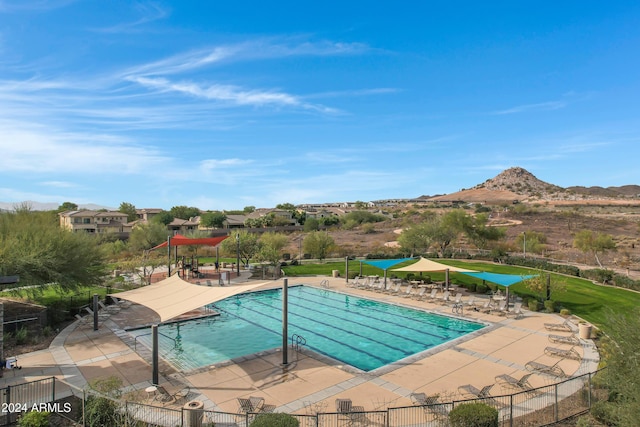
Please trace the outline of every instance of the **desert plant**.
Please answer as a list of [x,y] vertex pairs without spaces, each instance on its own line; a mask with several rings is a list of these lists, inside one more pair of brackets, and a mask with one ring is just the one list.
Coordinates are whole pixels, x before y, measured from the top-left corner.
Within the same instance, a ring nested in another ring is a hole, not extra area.
[[499,423],[498,410],[484,403],[465,403],[457,406],[449,413],[449,420],[451,427],[498,427]]
[[299,423],[297,419],[290,415],[283,413],[269,413],[258,415],[255,419],[250,425],[250,427],[269,427],[273,426],[284,427],[298,427]]
[[31,411],[26,413],[21,416],[17,423],[18,427],[45,427],[49,426],[50,413],[48,412]]
[[544,303],[545,310],[547,313],[551,313],[555,312],[555,301],[551,300],[545,300]]
[[530,299],[528,302],[528,307],[530,311],[534,312],[539,311],[539,303],[538,301],[534,299]]
[[21,345],[26,343],[28,335],[28,329],[23,326],[18,330],[16,331],[15,336],[16,345]]

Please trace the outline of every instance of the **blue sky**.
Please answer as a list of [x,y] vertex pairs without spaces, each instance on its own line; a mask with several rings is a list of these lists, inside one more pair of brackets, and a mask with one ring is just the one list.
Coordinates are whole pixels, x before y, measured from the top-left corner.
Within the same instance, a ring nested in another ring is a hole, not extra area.
[[378,2],[146,1],[0,0],[0,202],[22,201],[92,203],[116,208],[124,201],[141,208],[170,208],[179,204],[207,209],[240,209],[246,206],[271,207],[279,203],[302,203],[406,198],[448,193],[479,184],[512,166],[522,166],[542,180],[561,186],[615,186],[640,183],[638,160],[640,137],[640,3],[628,1]]

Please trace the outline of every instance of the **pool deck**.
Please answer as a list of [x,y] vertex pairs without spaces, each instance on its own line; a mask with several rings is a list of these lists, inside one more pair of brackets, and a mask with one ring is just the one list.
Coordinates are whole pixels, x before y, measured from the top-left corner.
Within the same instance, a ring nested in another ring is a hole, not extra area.
[[[553,332],[545,330],[544,323],[562,323],[565,319],[553,314],[524,311],[524,315],[518,319],[464,309],[464,318],[489,323],[488,327],[465,338],[428,351],[403,363],[367,373],[342,367],[339,363],[304,351],[299,353],[289,350],[287,366],[282,365],[282,352],[277,349],[214,367],[204,368],[189,372],[179,372],[164,362],[160,364],[160,382],[170,393],[188,385],[192,389],[187,399],[173,404],[176,408],[191,400],[203,400],[205,409],[232,412],[238,412],[238,397],[262,396],[266,403],[275,405],[278,412],[307,414],[335,411],[335,399],[348,398],[368,411],[412,404],[409,397],[412,392],[439,393],[442,401],[461,397],[457,392],[458,386],[470,383],[479,389],[495,382],[494,377],[503,373],[518,378],[526,372],[525,365],[530,360],[552,365],[560,359],[545,355],[544,348],[550,346],[569,349],[569,345],[549,343],[548,334],[571,335],[567,332]],[[92,320],[79,320],[59,333],[48,349],[17,356],[22,370],[5,370],[0,387],[55,376],[77,388],[84,388],[95,379],[116,376],[122,379],[128,398],[144,402],[152,401],[144,390],[152,384],[151,351],[137,344],[124,329],[158,322],[159,317],[149,309],[135,304],[101,316],[99,329],[94,332]],[[310,277],[287,278],[289,286],[300,284],[319,286],[324,279],[332,290],[451,315],[451,305],[442,305],[347,287],[344,278]],[[583,361],[563,359],[558,364],[568,375],[592,372],[597,369],[599,356],[592,340],[582,340],[577,348]],[[558,382],[558,378],[535,374],[530,377],[530,383],[535,387]],[[264,288],[281,287],[283,280],[265,282]],[[491,391],[492,395],[508,394],[497,385]]]

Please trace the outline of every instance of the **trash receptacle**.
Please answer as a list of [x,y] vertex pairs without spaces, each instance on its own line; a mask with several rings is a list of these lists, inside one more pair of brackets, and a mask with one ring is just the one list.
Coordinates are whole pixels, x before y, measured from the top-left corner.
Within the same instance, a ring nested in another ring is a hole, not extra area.
[[182,407],[185,412],[185,427],[201,427],[203,423],[204,413],[204,404],[202,401],[195,400],[188,402]]
[[340,275],[339,270],[332,270],[332,277],[334,278],[338,278]]

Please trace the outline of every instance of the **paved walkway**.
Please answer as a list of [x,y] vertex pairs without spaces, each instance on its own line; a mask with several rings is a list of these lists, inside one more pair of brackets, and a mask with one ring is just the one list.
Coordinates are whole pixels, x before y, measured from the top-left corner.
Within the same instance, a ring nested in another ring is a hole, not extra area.
[[[231,363],[189,372],[179,372],[165,362],[160,365],[160,382],[170,393],[188,385],[193,389],[187,400],[203,400],[206,409],[237,412],[239,397],[262,396],[266,403],[277,405],[276,412],[311,413],[334,410],[335,398],[347,398],[369,410],[412,404],[408,396],[413,392],[439,393],[442,400],[461,397],[457,394],[458,386],[471,383],[478,388],[495,382],[495,376],[506,373],[518,378],[526,372],[525,364],[532,360],[552,365],[559,360],[544,354],[544,348],[549,346],[570,348],[561,344],[550,344],[548,334],[571,335],[569,333],[545,331],[544,323],[562,323],[564,319],[556,315],[525,311],[525,316],[518,319],[466,310],[463,317],[490,323],[488,327],[452,344],[446,344],[415,357],[407,363],[368,373],[347,369],[331,361],[306,352],[288,356],[290,364],[283,368],[281,352],[277,350],[238,360]],[[92,321],[77,321],[59,334],[48,349],[18,356],[22,370],[5,371],[0,386],[55,376],[79,388],[84,388],[94,379],[116,376],[122,380],[127,398],[146,402],[149,396],[144,390],[151,385],[150,351],[135,342],[125,329],[129,327],[152,324],[158,321],[157,314],[137,304],[101,317],[99,330],[94,332]],[[289,285],[304,284],[319,286],[323,280],[328,280],[330,289],[444,313],[451,313],[451,307],[347,287],[343,278],[304,277],[288,279]],[[581,340],[579,351],[583,358],[582,362],[566,359],[560,361],[559,366],[569,375],[591,372],[597,369],[599,357],[591,340]],[[534,387],[558,382],[556,378],[535,374],[529,379]],[[283,286],[280,280],[265,282],[264,288]],[[496,385],[492,390],[493,396],[509,392]]]

